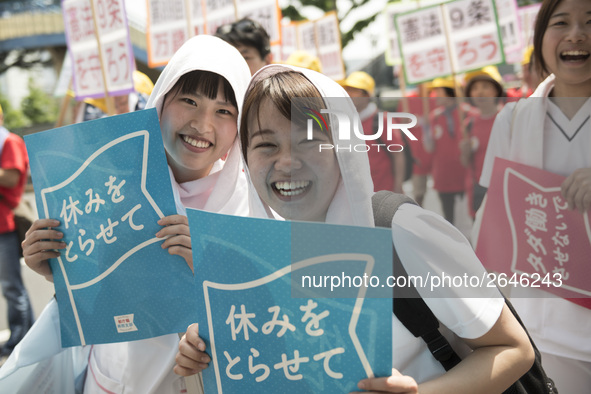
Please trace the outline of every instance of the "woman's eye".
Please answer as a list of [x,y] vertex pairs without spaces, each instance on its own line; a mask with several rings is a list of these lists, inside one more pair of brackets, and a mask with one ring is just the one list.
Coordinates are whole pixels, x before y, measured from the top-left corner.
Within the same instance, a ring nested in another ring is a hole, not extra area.
[[198,104],[195,101],[189,98],[182,98],[183,101],[190,105],[196,106]]
[[320,134],[314,133],[311,140],[307,138],[301,141],[301,143],[309,142],[322,143],[329,142],[329,141],[328,137],[324,134]]
[[217,111],[220,113],[226,115],[233,115],[233,113],[229,110],[225,109],[221,109]]
[[265,141],[261,141],[263,142],[258,142],[252,143],[253,150],[258,148],[263,149],[268,148],[272,148],[276,147],[276,144],[271,142]]

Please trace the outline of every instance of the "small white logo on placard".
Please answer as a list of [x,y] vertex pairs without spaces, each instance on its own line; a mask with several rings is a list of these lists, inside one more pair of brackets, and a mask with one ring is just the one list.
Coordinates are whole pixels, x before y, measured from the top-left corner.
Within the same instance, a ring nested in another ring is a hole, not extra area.
[[114,318],[118,333],[130,332],[138,330],[133,321],[134,317],[134,314],[129,314],[127,315],[115,316]]

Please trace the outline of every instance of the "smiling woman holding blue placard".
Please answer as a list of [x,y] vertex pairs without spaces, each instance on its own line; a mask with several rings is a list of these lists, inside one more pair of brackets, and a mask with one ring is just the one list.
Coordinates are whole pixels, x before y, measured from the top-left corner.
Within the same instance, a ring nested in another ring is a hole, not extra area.
[[[244,216],[248,210],[247,185],[241,162],[237,137],[239,112],[250,75],[248,67],[241,54],[233,47],[222,40],[211,36],[198,36],[190,39],[175,53],[158,80],[147,104],[147,108],[157,108],[178,214],[166,216],[157,222],[162,227],[155,235],[163,240],[161,246],[171,254],[183,257],[192,269],[191,241],[184,207]],[[85,393],[105,392],[124,392],[178,394],[185,390],[183,380],[173,373],[174,359],[178,345],[177,333],[139,341],[97,345],[92,348],[84,389]],[[51,273],[46,260],[57,257],[65,247],[58,232],[50,228],[60,224],[56,220],[44,219],[34,224],[24,243],[26,262],[34,270],[51,278]]]
[[[280,65],[271,65],[262,69],[253,77],[245,98],[240,132],[242,148],[250,179],[251,215],[258,217],[297,220],[303,219],[338,224],[373,227],[372,197],[373,191],[366,153],[345,148],[361,141],[351,133],[345,141],[337,116],[328,116],[329,134],[313,127],[296,115],[302,108],[314,106],[318,113],[327,108],[332,113],[349,114],[356,110],[343,89],[327,77],[312,71]],[[472,393],[477,386],[479,392],[502,392],[528,370],[533,360],[533,352],[526,334],[505,305],[503,298],[496,289],[477,290],[479,298],[466,298],[460,289],[451,288],[439,297],[425,300],[438,319],[475,350],[448,373],[436,361],[420,338],[415,338],[393,315],[393,371],[391,377],[370,377],[359,382],[359,388],[375,392],[403,392]],[[409,275],[438,275],[442,270],[452,275],[479,275],[485,272],[467,240],[447,222],[437,215],[412,204],[405,204],[398,209],[392,222],[392,236],[398,253]],[[204,344],[199,337],[195,326],[191,326],[180,345],[180,353],[177,357],[177,370],[187,375],[206,367],[199,360],[203,355]],[[328,145],[338,146],[342,149],[323,150]],[[303,105],[296,98],[304,98]]]

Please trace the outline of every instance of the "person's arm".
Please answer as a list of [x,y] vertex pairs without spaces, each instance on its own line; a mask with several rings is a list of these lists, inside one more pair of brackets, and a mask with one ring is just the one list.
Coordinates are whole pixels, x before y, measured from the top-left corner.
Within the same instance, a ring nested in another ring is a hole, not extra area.
[[474,351],[467,356],[462,362],[442,376],[419,385],[419,392],[424,393],[472,393],[477,386],[479,393],[501,393],[530,369],[534,360],[534,352],[527,335],[508,308],[504,306],[499,318],[490,331],[478,339],[463,339]]
[[444,394],[448,393],[453,394],[474,393],[476,388],[479,393],[486,393],[497,394],[503,392],[531,368],[534,360],[534,351],[525,332],[508,308],[505,305],[499,318],[493,327],[484,335],[476,339],[463,339],[474,351],[448,372],[438,377],[415,386],[413,377],[403,376],[395,369],[391,377],[372,378],[360,381],[359,387],[370,392],[415,393],[427,394],[431,393]]
[[591,168],[581,168],[576,170],[569,176],[564,181],[561,186],[561,193],[563,197],[568,203],[570,209],[576,209],[583,213],[589,210],[591,206]]
[[[473,393],[476,386],[479,393],[500,393],[529,369],[533,362],[534,353],[526,333],[506,306],[503,298],[497,288],[453,286],[431,289],[426,286],[418,286],[417,290],[439,321],[475,350],[452,370],[428,382],[419,382],[419,393]],[[411,204],[404,204],[397,210],[392,222],[392,236],[396,250],[409,276],[425,278],[443,272],[450,277],[481,277],[487,273],[467,240],[459,231],[439,215]]]
[[18,185],[21,175],[27,171],[27,154],[24,142],[21,138],[10,133],[4,144],[2,151],[2,155],[0,163],[0,186],[8,188],[13,188]]
[[17,169],[6,169],[0,168],[0,186],[8,188],[13,188],[17,185],[20,178],[21,172]]

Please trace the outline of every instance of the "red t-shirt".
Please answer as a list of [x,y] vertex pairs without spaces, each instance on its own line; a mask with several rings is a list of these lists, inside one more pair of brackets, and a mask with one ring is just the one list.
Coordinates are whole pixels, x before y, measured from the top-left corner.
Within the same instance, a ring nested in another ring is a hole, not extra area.
[[[391,141],[387,139],[387,118],[384,114],[384,123],[382,136],[377,140],[366,141],[366,145],[369,145],[368,155],[372,180],[374,185],[374,191],[385,190],[393,191],[395,182],[392,160],[394,159],[392,155],[397,154],[403,155],[403,152],[389,152],[387,146],[390,146],[391,151],[396,151],[398,147],[390,145],[397,144],[401,146],[403,142],[400,134],[400,130],[393,130]],[[377,127],[374,123],[374,118],[379,115],[375,113],[361,122],[365,135],[374,135],[377,131]],[[379,147],[374,145],[384,144]]]
[[487,118],[482,118],[480,114],[469,116],[466,120],[466,125],[471,124],[469,133],[472,138],[476,138],[478,141],[478,145],[472,156],[472,165],[467,168],[466,177],[466,190],[468,197],[470,213],[474,217],[475,213],[472,209],[472,201],[473,195],[472,191],[473,185],[473,180],[478,181],[482,172],[486,152],[489,139],[496,116],[491,116]]
[[27,178],[29,163],[25,144],[22,138],[15,134],[10,133],[5,141],[0,158],[0,167],[3,169],[17,169],[20,173],[20,177],[17,185],[13,188],[9,188],[0,186],[0,233],[4,233],[11,232],[15,230],[14,216],[11,210],[18,205],[22,196]]
[[453,130],[449,131],[443,106],[432,111],[430,115],[430,122],[431,130],[435,145],[432,158],[432,175],[434,183],[434,189],[440,192],[463,192],[465,189],[465,168],[460,161],[460,151],[459,146],[462,136],[460,119],[457,108],[453,109],[452,114],[455,126]]
[[[412,156],[414,160],[412,174],[417,175],[428,175],[431,170],[432,155],[424,149],[423,130],[421,126],[417,125],[410,130],[417,139],[416,141],[407,138],[406,141],[411,150]],[[423,98],[415,97],[407,97],[406,101],[408,104],[408,111],[413,114],[419,119],[423,116]],[[398,106],[398,112],[405,112],[405,107],[401,99],[401,101]],[[408,119],[403,119],[400,123],[407,123]]]

